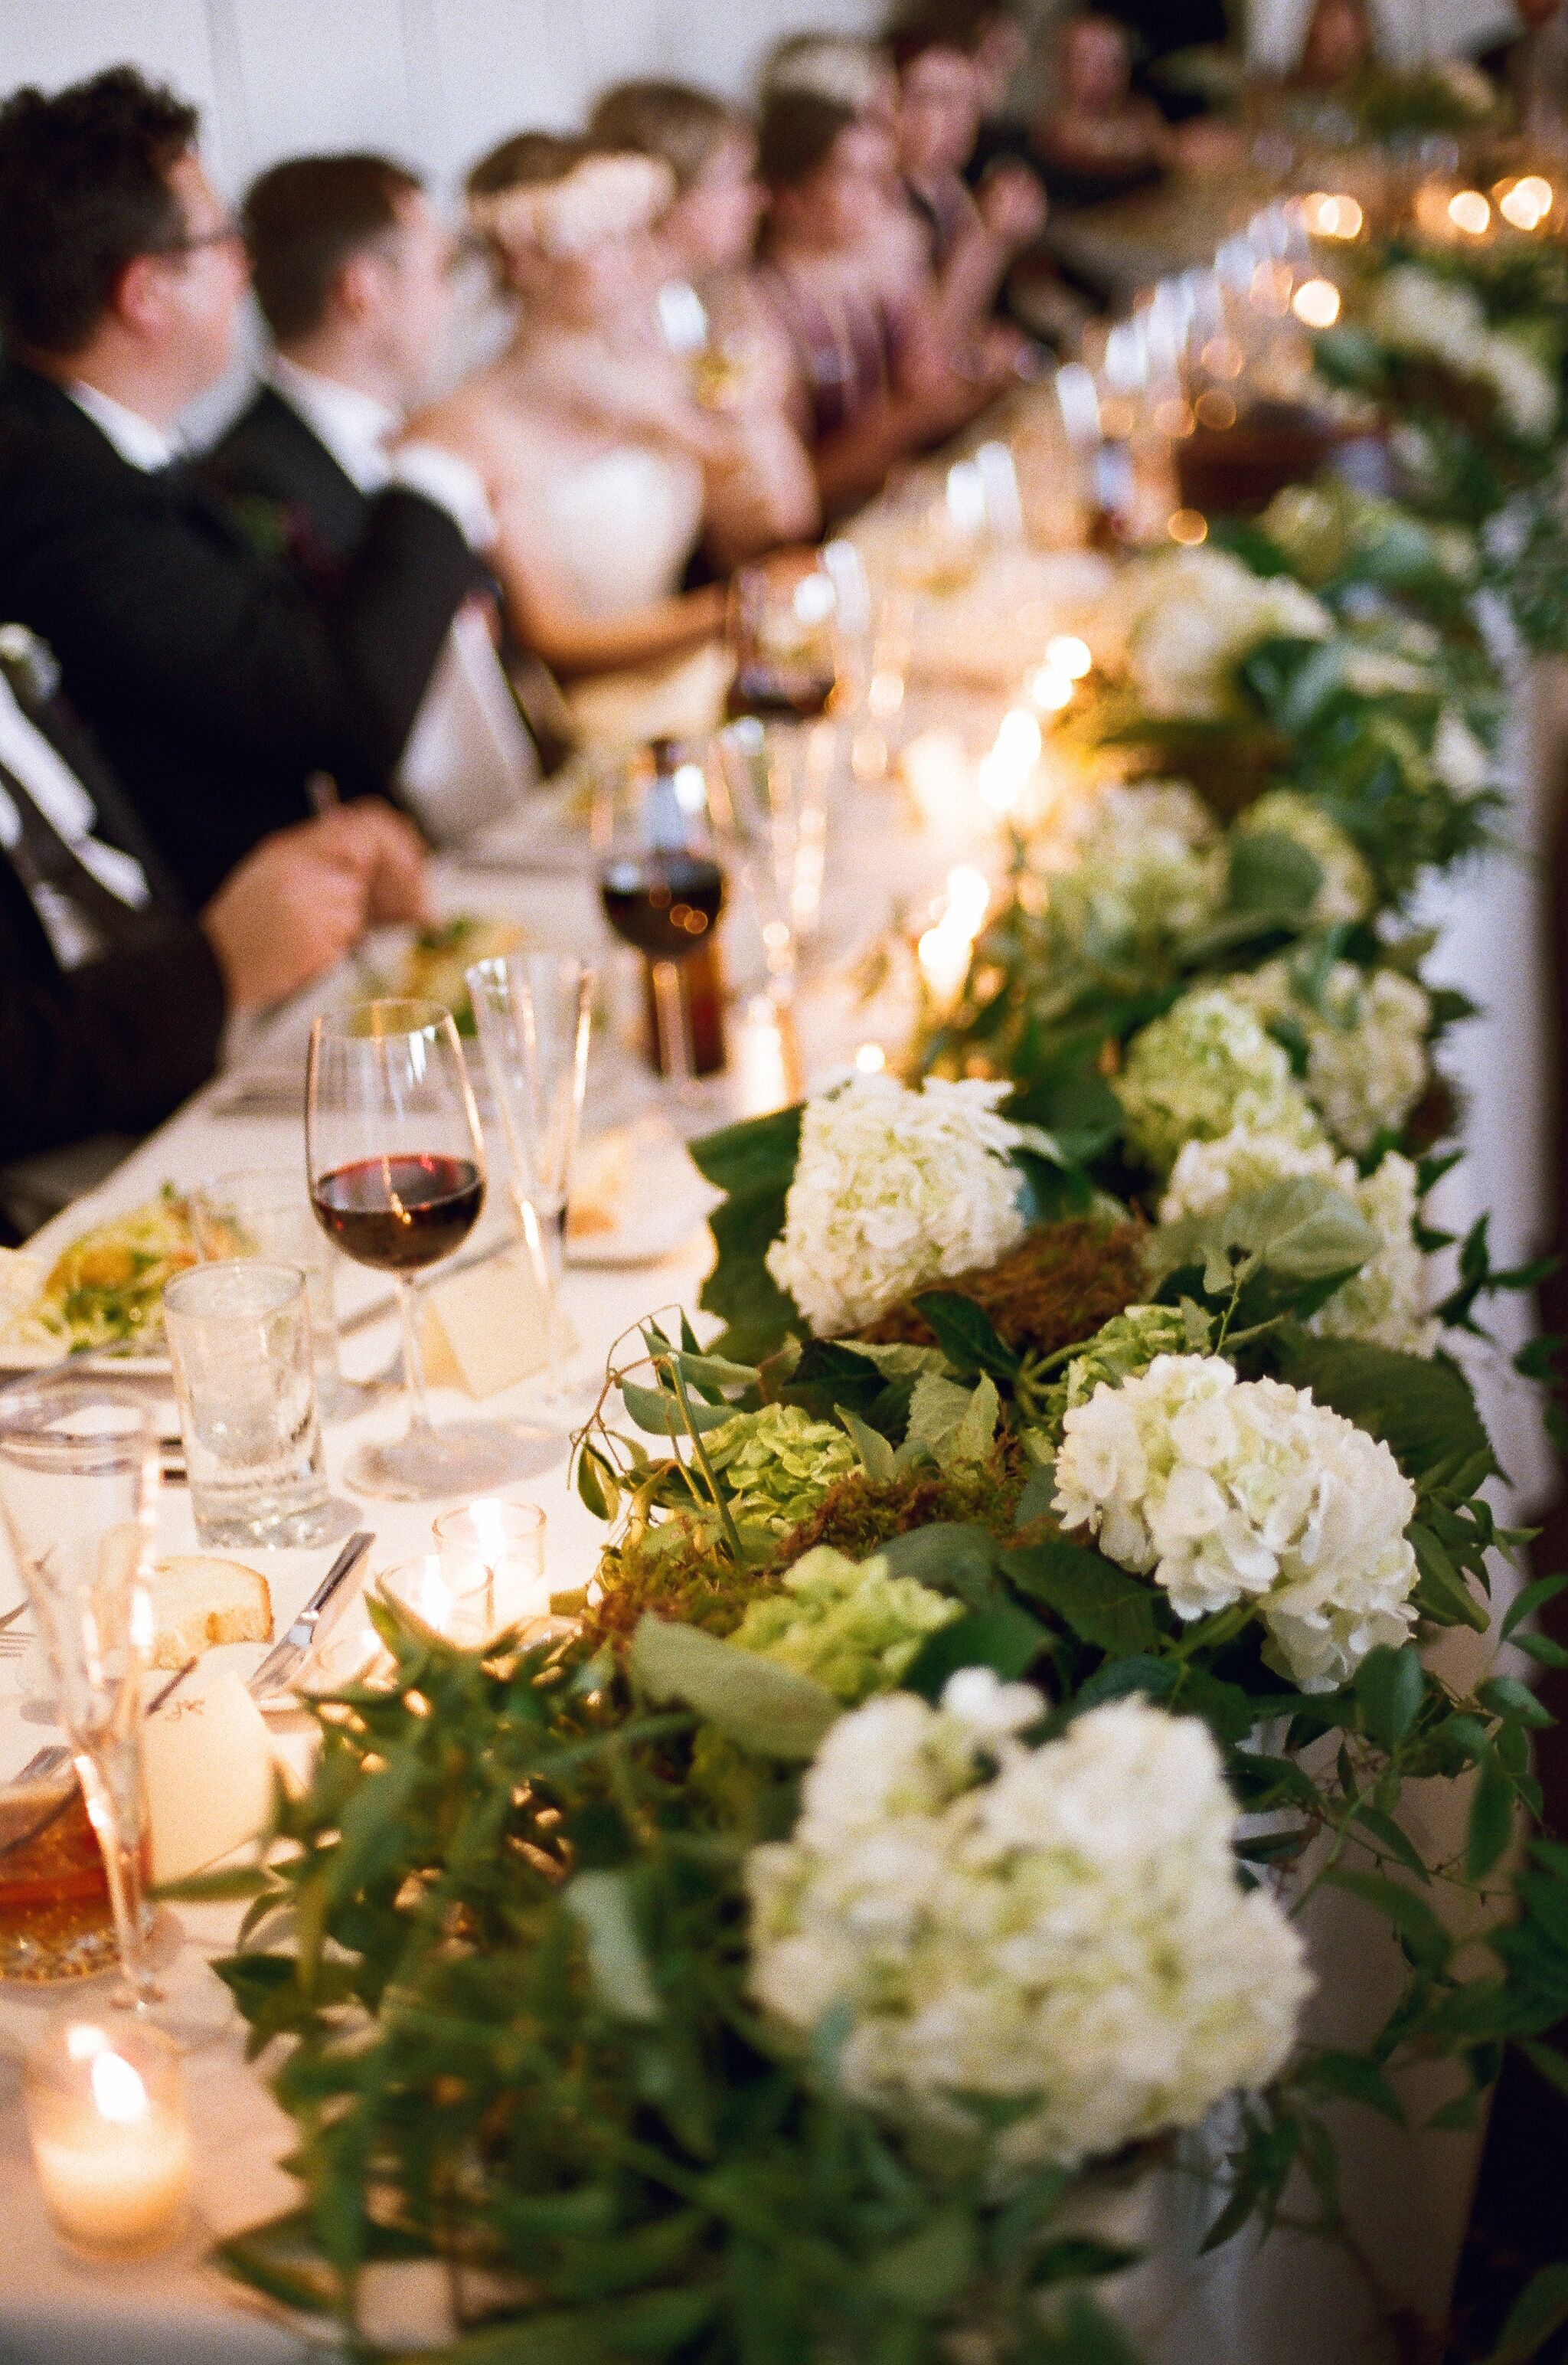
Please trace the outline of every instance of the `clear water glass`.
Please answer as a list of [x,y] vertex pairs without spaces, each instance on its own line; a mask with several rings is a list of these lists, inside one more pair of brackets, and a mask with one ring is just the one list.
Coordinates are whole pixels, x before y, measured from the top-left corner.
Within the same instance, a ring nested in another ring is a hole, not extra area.
[[157,1432],[152,1406],[123,1384],[58,1373],[0,1389],[0,1514],[52,1670],[59,1720],[66,1734],[106,1872],[122,1975],[116,2003],[148,2010],[161,1995],[149,1961],[143,1887],[148,1826],[140,1735],[140,1682],[153,1642],[153,1614],[148,1588],[158,1478]]
[[252,1257],[200,1264],[169,1283],[163,1295],[165,1323],[185,1452],[187,1480],[198,1537],[205,1546],[304,1546],[325,1541],[336,1524],[328,1488],[315,1384],[311,1318],[305,1275],[299,1267]]
[[486,959],[467,970],[467,981],[495,1106],[507,1138],[514,1212],[535,1273],[546,1322],[546,1386],[558,1394],[566,1384],[566,1336],[562,1305],[564,1247],[573,1167],[584,1099],[596,973],[575,958],[539,953]]
[[338,1257],[315,1219],[302,1172],[288,1169],[247,1168],[230,1171],[199,1184],[189,1196],[198,1250],[206,1261],[256,1257],[298,1266],[306,1275],[319,1408],[324,1419],[346,1417],[363,1409],[363,1390],[342,1377],[335,1285]]
[[481,1565],[488,1585],[487,1611],[492,1633],[548,1615],[550,1603],[545,1571],[546,1513],[538,1504],[491,1497],[439,1516],[431,1530],[439,1550]]

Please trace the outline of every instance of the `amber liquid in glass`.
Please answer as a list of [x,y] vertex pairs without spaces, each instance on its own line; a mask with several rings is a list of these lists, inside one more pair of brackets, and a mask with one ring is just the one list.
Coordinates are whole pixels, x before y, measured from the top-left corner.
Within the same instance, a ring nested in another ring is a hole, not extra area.
[[73,1771],[68,1768],[35,1782],[17,1782],[0,1791],[0,1978],[40,1983],[89,1976],[113,1968],[118,1956],[104,1860]]

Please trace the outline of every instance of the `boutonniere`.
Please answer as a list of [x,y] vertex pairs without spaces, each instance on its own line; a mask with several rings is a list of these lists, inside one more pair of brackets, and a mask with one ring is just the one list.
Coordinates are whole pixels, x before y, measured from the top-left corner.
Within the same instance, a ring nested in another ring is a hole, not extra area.
[[57,691],[62,678],[59,664],[48,644],[31,629],[18,622],[0,624],[0,673],[20,703],[34,706],[47,702]]

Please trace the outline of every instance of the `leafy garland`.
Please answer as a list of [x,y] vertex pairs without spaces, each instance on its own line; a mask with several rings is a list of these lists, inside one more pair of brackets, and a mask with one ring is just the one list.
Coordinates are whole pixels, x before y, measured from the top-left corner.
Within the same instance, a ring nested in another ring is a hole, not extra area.
[[[1362,2047],[1304,2045],[1240,2106],[1236,2140],[1217,2164],[1210,2246],[1286,2213],[1343,2236],[1328,2111],[1347,2099],[1403,2122],[1403,2067],[1442,2056],[1463,2081],[1438,2123],[1470,2125],[1512,2039],[1562,2082],[1568,2066],[1540,2040],[1568,2007],[1568,1851],[1541,1837],[1511,1855],[1518,1817],[1540,1818],[1529,1735],[1550,1720],[1527,1687],[1499,1671],[1462,1690],[1423,1662],[1419,1640],[1446,1627],[1487,1628],[1488,1553],[1525,1541],[1497,1530],[1484,1490],[1496,1464],[1459,1364],[1325,1329],[1325,1312],[1379,1252],[1353,1186],[1394,1155],[1434,1182],[1444,1115],[1439,1079],[1335,1165],[1244,1187],[1211,1210],[1158,1219],[1163,1177],[1127,1080],[1209,988],[1285,977],[1257,1011],[1282,1105],[1307,1109],[1314,1037],[1386,974],[1414,981],[1424,946],[1388,922],[1422,865],[1454,859],[1488,827],[1490,791],[1445,785],[1429,759],[1451,688],[1361,691],[1346,658],[1414,620],[1465,661],[1469,723],[1485,736],[1489,661],[1454,581],[1480,582],[1432,510],[1338,516],[1331,559],[1279,508],[1244,553],[1260,575],[1294,566],[1341,620],[1326,638],[1248,650],[1211,747],[1270,745],[1255,779],[1287,786],[1356,846],[1373,891],[1355,918],[1323,916],[1336,848],[1286,804],[1279,828],[1228,816],[1206,848],[1208,908],[1173,927],[1051,896],[1027,840],[955,1009],[933,1015],[917,1057],[926,1071],[1004,1085],[1021,1237],[981,1270],[943,1269],[868,1318],[818,1338],[774,1270],[809,1149],[800,1109],[726,1130],[693,1153],[723,1194],[704,1305],[724,1329],[705,1346],[682,1313],[642,1324],[578,1446],[577,1485],[611,1534],[570,1634],[466,1654],[378,1604],[393,1677],[316,1705],[322,1745],[309,1789],[276,1809],[282,1851],[204,1889],[253,1897],[240,1952],[222,1968],[261,2049],[286,2041],[274,2089],[298,2126],[299,2210],[224,2248],[230,2268],[286,2305],[337,2319],[366,2355],[362,2292],[368,2266],[438,2259],[456,2336],[440,2356],[486,2365],[648,2356],[749,2365],[853,2356],[897,2365],[951,2356],[955,2334],[1026,2365],[1127,2365],[1134,2354],[1097,2291],[1130,2254],[1082,2231],[1083,2169],[1070,2159],[997,2176],[1014,2108],[993,2094],[961,2098],[989,2140],[941,2158],[848,2078],[852,2016],[830,2010],[805,2045],[759,2003],[749,1953],[755,1857],[795,1831],[827,1738],[878,1699],[948,1702],[958,1679],[1034,1685],[993,1761],[1057,1743],[1096,1712],[1139,1700],[1208,1733],[1240,1810],[1237,1860],[1298,1917],[1320,1886],[1340,1888],[1385,1918],[1406,1966],[1396,2005]],[[1391,1457],[1409,1497],[1415,1636],[1359,1650],[1346,1676],[1304,1692],[1274,1662],[1262,1596],[1182,1616],[1170,1588],[1068,1522],[1061,1473],[1083,1411],[1196,1368],[1271,1406],[1294,1391]],[[1461,1855],[1428,1863],[1399,1817],[1406,1782],[1471,1783]],[[1106,744],[1181,752],[1110,678],[1090,685]],[[1486,1291],[1538,1277],[1494,1272],[1480,1226],[1439,1319],[1468,1328]],[[1565,1657],[1529,1622],[1568,1579],[1540,1579],[1512,1604],[1503,1640],[1548,1664]],[[1193,2144],[1173,2132],[1126,2148],[1094,2174],[1136,2177]],[[1462,1009],[1427,996],[1422,1058]],[[1463,1946],[1443,1900],[1469,1901]]]

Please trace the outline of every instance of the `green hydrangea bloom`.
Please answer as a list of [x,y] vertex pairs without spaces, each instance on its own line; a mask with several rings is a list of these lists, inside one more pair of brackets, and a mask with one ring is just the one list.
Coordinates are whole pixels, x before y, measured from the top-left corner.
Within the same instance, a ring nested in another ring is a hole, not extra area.
[[1281,789],[1264,792],[1240,817],[1236,825],[1240,831],[1270,833],[1292,839],[1316,861],[1323,875],[1309,917],[1318,925],[1362,919],[1373,905],[1374,887],[1370,869],[1350,838],[1318,804],[1297,791]]
[[810,1676],[849,1705],[898,1686],[927,1637],[962,1615],[961,1605],[911,1578],[891,1575],[882,1556],[859,1564],[823,1545],[806,1555],[784,1575],[782,1593],[752,1603],[731,1640],[735,1644]]
[[1111,1082],[1125,1112],[1128,1139],[1132,1149],[1160,1174],[1167,1173],[1188,1139],[1217,1139],[1238,1125],[1316,1139],[1322,1129],[1294,1078],[1286,1053],[1254,1010],[1222,987],[1189,992],[1131,1038],[1123,1070]]
[[1047,1398],[1045,1422],[1052,1435],[1059,1440],[1065,1413],[1089,1399],[1100,1383],[1114,1385],[1147,1370],[1160,1353],[1186,1354],[1207,1351],[1207,1320],[1195,1306],[1181,1308],[1154,1305],[1133,1305],[1107,1321],[1068,1364],[1064,1375]]
[[722,1472],[732,1491],[732,1507],[736,1521],[782,1536],[813,1514],[833,1485],[859,1468],[858,1455],[846,1432],[836,1425],[814,1419],[798,1406],[772,1405],[752,1413],[739,1414],[706,1435],[704,1449],[714,1469]]

